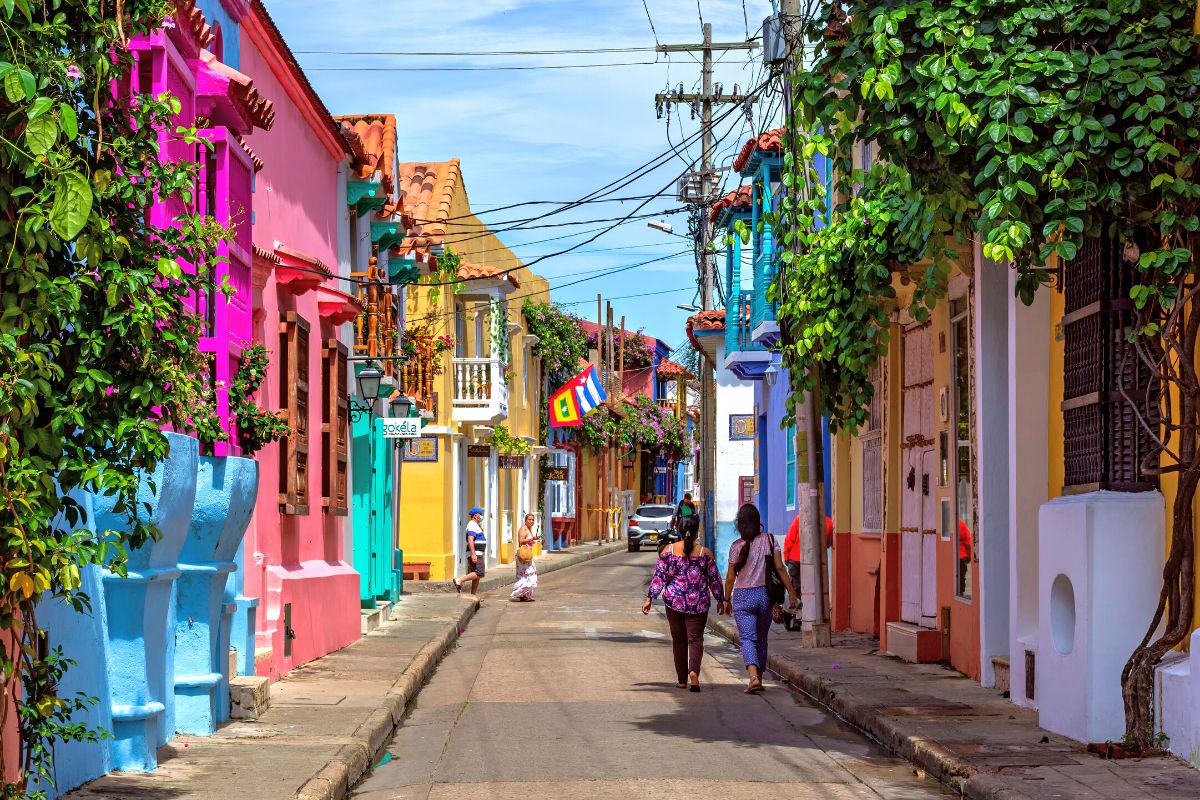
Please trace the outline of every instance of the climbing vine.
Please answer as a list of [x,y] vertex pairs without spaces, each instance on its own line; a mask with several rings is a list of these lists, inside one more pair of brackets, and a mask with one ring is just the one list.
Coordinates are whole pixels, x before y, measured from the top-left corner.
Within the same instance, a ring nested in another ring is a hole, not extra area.
[[579,360],[588,358],[588,347],[586,338],[578,324],[579,318],[554,303],[536,303],[527,298],[521,308],[529,331],[540,339],[533,349],[533,354],[541,359],[544,373],[551,384],[550,391],[556,389],[558,384],[579,372]]
[[[41,0],[6,0],[0,4],[0,270],[0,682],[0,731],[16,721],[22,750],[19,764],[0,762],[3,797],[43,797],[50,782],[55,741],[93,741],[102,734],[70,721],[72,713],[97,701],[85,695],[60,696],[61,677],[70,664],[38,627],[38,602],[57,597],[81,613],[92,613],[91,599],[80,591],[82,571],[100,563],[124,575],[126,554],[156,534],[136,500],[139,481],[169,452],[163,425],[188,431],[190,414],[179,400],[196,394],[201,377],[193,372],[199,329],[186,301],[207,288],[211,257],[226,232],[194,210],[195,168],[160,159],[160,136],[203,146],[195,130],[172,123],[181,106],[175,98],[129,92],[132,62],[126,41],[159,27],[175,5],[159,0]],[[93,531],[77,492],[114,496],[116,513],[127,517],[120,531]],[[144,210],[170,195],[180,198],[187,210],[171,229],[151,228]]]
[[283,413],[265,410],[252,397],[267,375],[267,369],[270,362],[270,353],[263,344],[255,344],[243,352],[239,367],[230,387],[229,399],[232,416],[238,432],[238,443],[244,456],[252,456],[268,444],[280,440],[289,434],[290,428]]
[[521,438],[512,436],[505,425],[496,425],[489,439],[489,444],[500,453],[510,455],[528,455],[531,451],[531,446],[529,442]]
[[441,254],[434,258],[430,267],[429,272],[419,283],[428,285],[428,297],[431,304],[437,306],[440,302],[443,287],[448,287],[452,295],[461,289],[462,280],[458,274],[462,258],[447,244]]
[[[932,303],[954,239],[980,248],[984,257],[1015,270],[1017,295],[1027,303],[1052,278],[1055,261],[1074,258],[1087,236],[1116,236],[1135,271],[1133,348],[1155,377],[1154,388],[1136,409],[1146,429],[1157,437],[1157,450],[1141,465],[1144,473],[1179,472],[1171,541],[1158,608],[1123,673],[1127,737],[1143,748],[1154,744],[1153,673],[1155,665],[1190,632],[1195,599],[1193,504],[1200,475],[1200,383],[1195,370],[1200,313],[1196,255],[1200,250],[1200,184],[1195,170],[1200,141],[1196,88],[1200,82],[1192,0],[1005,2],[853,1],[816,3],[791,44],[812,46],[803,65],[794,70],[784,184],[792,189],[774,223],[782,233],[784,266],[772,291],[779,300],[785,359],[793,376],[842,387],[824,405],[850,426],[861,421],[872,349],[854,346],[861,340],[880,342],[879,316],[871,307],[891,300],[881,265],[896,273],[919,261],[928,275],[913,314]],[[865,267],[854,269],[832,251],[839,240],[847,244],[857,228],[878,248]],[[834,172],[833,193],[825,198],[810,178],[815,155],[829,156]],[[869,142],[883,167],[855,171],[853,158]],[[869,307],[865,313],[847,314],[852,297]],[[896,238],[876,224],[895,225],[905,234]],[[829,222],[824,228],[812,224],[815,209]]]

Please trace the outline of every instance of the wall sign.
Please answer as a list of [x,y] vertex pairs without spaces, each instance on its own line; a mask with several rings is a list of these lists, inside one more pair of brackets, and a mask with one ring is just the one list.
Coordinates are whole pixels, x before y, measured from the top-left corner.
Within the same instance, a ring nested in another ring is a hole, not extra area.
[[756,433],[755,416],[752,414],[731,414],[729,417],[729,440],[736,441],[754,440]]
[[436,436],[424,436],[406,441],[403,450],[403,460],[409,462],[437,462],[439,458],[439,443]]
[[422,426],[422,420],[418,417],[411,418],[387,418],[380,420],[381,424],[380,428],[385,439],[413,439],[419,437]]
[[468,457],[477,458],[488,458],[491,454],[491,449],[490,445],[472,444],[467,445],[467,453]]
[[508,469],[523,469],[525,465],[525,457],[520,455],[498,455],[498,464],[499,468]]
[[546,467],[541,471],[547,481],[565,481],[569,480],[569,467]]
[[739,478],[739,492],[740,504],[754,503],[755,494],[755,476],[743,476]]

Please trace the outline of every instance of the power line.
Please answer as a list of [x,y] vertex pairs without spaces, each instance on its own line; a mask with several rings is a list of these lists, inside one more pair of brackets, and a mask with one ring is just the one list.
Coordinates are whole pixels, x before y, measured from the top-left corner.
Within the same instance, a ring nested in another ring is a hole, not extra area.
[[[594,64],[550,65],[494,66],[434,67],[378,67],[360,66],[338,67],[305,67],[306,72],[325,71],[364,72],[435,72],[506,71],[556,70],[654,65],[661,63],[657,61],[636,61],[634,62],[618,62]],[[748,65],[753,62],[740,62]]]
[[657,47],[660,43],[658,39],[657,34],[649,9],[647,0],[642,0],[646,15],[648,21],[654,38],[657,51]]

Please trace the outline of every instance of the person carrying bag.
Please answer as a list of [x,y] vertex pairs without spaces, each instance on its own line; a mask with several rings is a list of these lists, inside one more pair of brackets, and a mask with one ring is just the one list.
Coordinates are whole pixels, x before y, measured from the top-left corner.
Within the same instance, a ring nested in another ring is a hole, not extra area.
[[746,503],[738,510],[735,523],[740,537],[730,545],[725,591],[730,600],[725,603],[726,611],[732,611],[738,629],[741,652],[750,679],[744,693],[755,694],[763,690],[762,675],[767,666],[767,645],[771,622],[783,620],[783,604],[788,594],[791,598],[790,608],[798,608],[799,600],[790,578],[783,566],[781,554],[775,546],[774,537],[763,531],[759,511],[753,503]]

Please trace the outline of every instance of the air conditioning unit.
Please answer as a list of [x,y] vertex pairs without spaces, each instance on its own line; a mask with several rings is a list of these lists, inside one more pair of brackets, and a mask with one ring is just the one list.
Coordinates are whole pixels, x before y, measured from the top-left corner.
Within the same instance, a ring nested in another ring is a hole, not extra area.
[[780,16],[773,16],[765,19],[763,24],[762,31],[764,62],[770,65],[782,64],[788,56],[788,47],[786,39],[784,19]]

